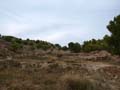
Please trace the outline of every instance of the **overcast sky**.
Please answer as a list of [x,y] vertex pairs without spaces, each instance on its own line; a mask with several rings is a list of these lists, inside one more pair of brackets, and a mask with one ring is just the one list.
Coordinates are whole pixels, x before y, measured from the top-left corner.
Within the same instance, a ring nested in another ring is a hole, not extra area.
[[106,26],[113,17],[119,15],[120,13],[120,0],[0,0],[0,33],[3,35],[11,35],[26,39],[26,38],[35,39],[45,40],[54,43],[58,43],[64,45],[71,41],[78,42],[82,43],[85,40],[89,40],[93,38],[97,38],[95,39],[102,38],[105,34],[109,34],[109,33],[106,28]]

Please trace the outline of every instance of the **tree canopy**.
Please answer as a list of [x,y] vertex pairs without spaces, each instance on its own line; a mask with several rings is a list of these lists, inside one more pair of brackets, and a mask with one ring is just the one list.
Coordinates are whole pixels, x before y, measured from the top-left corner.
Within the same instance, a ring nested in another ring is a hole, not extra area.
[[120,56],[120,15],[119,15],[115,17],[114,18],[114,19],[110,21],[108,26],[107,27],[111,34],[110,38],[108,42],[111,48],[112,53],[117,54],[119,54]]

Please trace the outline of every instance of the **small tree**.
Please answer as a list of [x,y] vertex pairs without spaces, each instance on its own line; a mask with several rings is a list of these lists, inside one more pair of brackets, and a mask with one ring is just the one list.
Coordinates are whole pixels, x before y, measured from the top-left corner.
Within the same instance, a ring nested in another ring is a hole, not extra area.
[[68,47],[71,52],[78,53],[81,51],[81,45],[79,43],[75,43],[71,42],[68,44]]
[[40,40],[38,40],[34,41],[38,44],[40,43]]
[[68,48],[67,46],[63,46],[62,49],[63,50],[65,51],[69,49]]
[[57,49],[61,49],[61,45],[57,44],[55,44],[55,46]]

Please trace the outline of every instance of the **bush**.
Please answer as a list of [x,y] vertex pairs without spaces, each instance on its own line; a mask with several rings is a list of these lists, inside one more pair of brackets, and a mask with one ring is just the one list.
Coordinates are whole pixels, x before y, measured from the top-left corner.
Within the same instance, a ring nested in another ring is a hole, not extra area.
[[93,82],[89,79],[84,78],[80,78],[79,75],[66,75],[62,77],[62,82],[60,83],[64,85],[59,85],[64,87],[60,88],[62,90],[98,90],[95,86]]
[[24,47],[22,45],[15,42],[12,42],[11,46],[11,50],[15,52],[19,49],[22,49]]
[[82,50],[85,52],[98,51],[104,50],[108,50],[109,48],[108,44],[107,43],[107,39],[110,38],[106,35],[103,39],[99,40],[101,39],[96,40],[94,39],[87,41],[85,41],[82,47]]

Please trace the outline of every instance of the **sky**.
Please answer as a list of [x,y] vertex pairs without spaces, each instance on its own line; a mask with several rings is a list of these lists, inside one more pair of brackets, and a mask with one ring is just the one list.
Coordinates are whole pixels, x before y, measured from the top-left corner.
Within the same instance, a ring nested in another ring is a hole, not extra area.
[[78,42],[83,43],[83,41],[89,40],[93,38],[98,39],[100,39],[104,37],[104,35],[108,34],[109,35],[110,34],[107,29],[106,27],[109,23],[109,21],[113,19],[116,16],[120,14],[120,0],[0,0],[0,34],[5,35],[10,35],[25,39],[29,38],[37,40],[38,39],[48,41],[52,43],[58,43],[62,45],[65,45],[70,42]]

